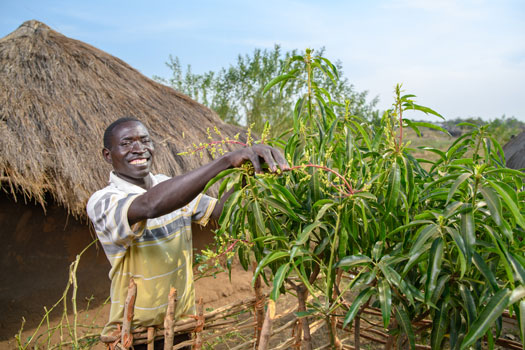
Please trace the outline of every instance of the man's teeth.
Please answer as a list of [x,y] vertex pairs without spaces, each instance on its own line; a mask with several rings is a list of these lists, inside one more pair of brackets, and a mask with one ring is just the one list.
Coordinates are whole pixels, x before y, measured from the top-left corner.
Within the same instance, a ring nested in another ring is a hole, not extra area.
[[133,160],[129,163],[134,164],[143,164],[147,162],[147,159],[136,159],[134,160]]

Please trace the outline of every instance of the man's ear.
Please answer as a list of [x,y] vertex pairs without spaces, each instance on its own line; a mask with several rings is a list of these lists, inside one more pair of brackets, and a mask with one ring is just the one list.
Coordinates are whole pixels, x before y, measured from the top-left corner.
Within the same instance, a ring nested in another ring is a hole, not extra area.
[[106,148],[103,148],[102,153],[104,159],[110,164],[112,164],[112,160],[110,150]]

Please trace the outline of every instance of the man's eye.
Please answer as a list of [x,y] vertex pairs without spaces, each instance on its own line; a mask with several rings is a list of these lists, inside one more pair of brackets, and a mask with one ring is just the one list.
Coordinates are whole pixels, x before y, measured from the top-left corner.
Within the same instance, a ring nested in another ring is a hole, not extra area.
[[142,142],[145,143],[150,143],[153,142],[149,139],[143,139]]
[[128,146],[132,143],[128,141],[124,141],[119,144],[122,146]]

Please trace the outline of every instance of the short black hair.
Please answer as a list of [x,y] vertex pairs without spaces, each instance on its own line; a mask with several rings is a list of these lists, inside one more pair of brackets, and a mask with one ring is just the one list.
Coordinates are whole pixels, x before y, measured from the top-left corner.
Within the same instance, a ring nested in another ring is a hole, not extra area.
[[141,121],[134,117],[130,116],[126,116],[118,119],[111,123],[106,129],[104,133],[103,140],[103,142],[104,148],[109,149],[111,148],[111,139],[113,135],[113,130],[119,125],[123,123],[132,121],[142,123]]

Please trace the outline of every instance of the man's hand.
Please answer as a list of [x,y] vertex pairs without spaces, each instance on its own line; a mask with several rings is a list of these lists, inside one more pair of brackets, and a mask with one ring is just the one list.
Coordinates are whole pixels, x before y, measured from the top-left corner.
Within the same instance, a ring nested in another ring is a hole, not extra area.
[[277,172],[278,167],[283,171],[291,170],[286,160],[280,151],[272,147],[265,145],[259,144],[251,147],[244,148],[230,153],[230,160],[233,167],[238,167],[248,161],[250,161],[253,165],[256,173],[262,173],[262,164],[266,163],[268,166],[271,172]]

